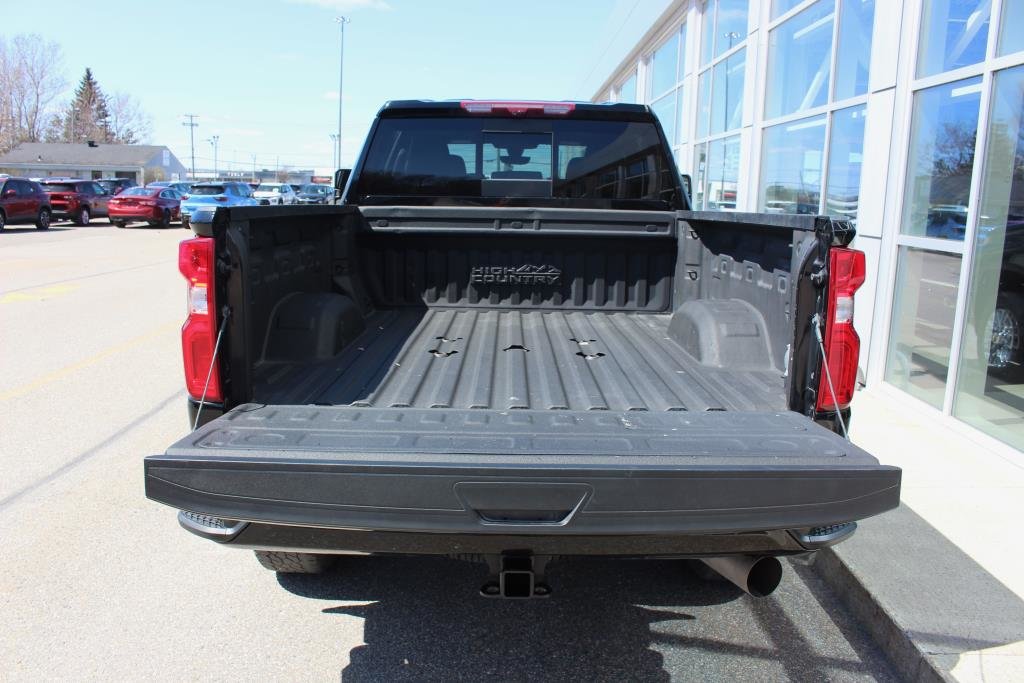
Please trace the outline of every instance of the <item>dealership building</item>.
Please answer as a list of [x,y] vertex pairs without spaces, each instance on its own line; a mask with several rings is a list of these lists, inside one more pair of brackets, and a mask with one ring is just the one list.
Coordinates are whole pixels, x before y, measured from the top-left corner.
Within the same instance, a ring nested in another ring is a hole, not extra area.
[[673,147],[680,172],[692,175],[694,207],[707,210],[840,214],[857,221],[856,247],[867,254],[868,281],[857,295],[855,321],[863,342],[861,370],[864,381],[982,442],[1017,457],[1024,446],[1024,4],[1023,0],[676,0],[620,3],[604,39],[604,51],[583,86],[592,100],[647,103],[657,115]]

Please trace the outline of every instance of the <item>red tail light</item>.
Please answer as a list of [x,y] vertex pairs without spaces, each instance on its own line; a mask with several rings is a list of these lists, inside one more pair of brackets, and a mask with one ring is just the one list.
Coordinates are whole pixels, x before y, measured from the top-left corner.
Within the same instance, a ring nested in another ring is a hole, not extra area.
[[188,282],[188,317],[182,329],[182,342],[185,376],[188,393],[195,399],[203,398],[204,390],[206,400],[218,402],[224,400],[218,370],[209,371],[214,358],[216,334],[216,301],[214,284],[215,255],[213,238],[198,237],[180,242],[179,248],[179,269]]
[[181,202],[190,198],[190,195],[186,194],[182,195],[180,198]]
[[217,196],[216,195],[215,200],[219,202],[226,202],[228,201],[228,197],[221,195],[222,196]]
[[829,255],[829,281],[824,344],[826,357],[823,362],[827,362],[836,393],[833,397],[823,366],[820,376],[817,406],[818,411],[832,411],[849,407],[855,388],[860,347],[860,340],[853,323],[854,305],[854,294],[864,282],[866,273],[864,252],[846,248],[831,248]]
[[551,115],[565,115],[575,110],[575,103],[567,102],[525,101],[518,102],[499,101],[468,100],[460,102],[461,108],[470,113],[492,113],[496,111],[503,111],[514,116],[522,115],[528,113],[541,113]]

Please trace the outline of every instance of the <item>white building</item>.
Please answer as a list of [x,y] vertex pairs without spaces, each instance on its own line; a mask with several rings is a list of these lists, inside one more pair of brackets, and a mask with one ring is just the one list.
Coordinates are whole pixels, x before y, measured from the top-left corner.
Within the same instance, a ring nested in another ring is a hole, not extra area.
[[692,174],[696,209],[844,214],[856,219],[858,234],[854,246],[867,253],[868,281],[857,297],[856,323],[864,344],[861,360],[865,381],[928,407],[935,417],[1019,458],[1024,442],[1024,186],[1024,0],[645,0],[624,4],[603,42],[608,46],[585,87],[595,100],[648,102],[672,140],[681,172]]

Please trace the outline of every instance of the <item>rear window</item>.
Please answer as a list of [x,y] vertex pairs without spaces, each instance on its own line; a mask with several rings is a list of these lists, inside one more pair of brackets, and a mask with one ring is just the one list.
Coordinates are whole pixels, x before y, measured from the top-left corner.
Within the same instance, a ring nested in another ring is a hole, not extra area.
[[47,192],[78,192],[79,190],[76,184],[70,183],[62,183],[54,182],[52,183],[43,183],[43,189]]
[[225,187],[222,185],[198,185],[192,187],[190,194],[193,195],[217,195],[225,193]]
[[653,122],[540,118],[522,119],[485,117],[475,118],[433,117],[411,118],[389,117],[380,119],[359,176],[351,192],[350,201],[367,204],[438,204],[567,206],[590,208],[655,209],[683,208],[679,181]]
[[127,189],[120,193],[120,196],[149,196],[153,195],[155,191],[160,188],[153,188],[133,187]]

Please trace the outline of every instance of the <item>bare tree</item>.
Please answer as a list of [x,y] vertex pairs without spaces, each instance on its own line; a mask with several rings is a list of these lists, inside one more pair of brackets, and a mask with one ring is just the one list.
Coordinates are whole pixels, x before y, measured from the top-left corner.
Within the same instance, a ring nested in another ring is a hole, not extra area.
[[0,144],[8,149],[22,142],[32,142],[41,140],[52,115],[53,103],[67,85],[61,71],[62,53],[58,43],[44,40],[39,34],[21,34],[16,36],[7,44],[0,44],[0,87],[7,96],[0,114],[5,119]]
[[148,143],[152,130],[152,119],[141,107],[138,101],[128,93],[122,92],[116,92],[108,98],[107,105],[109,113],[109,122],[110,132],[114,141],[127,144]]

